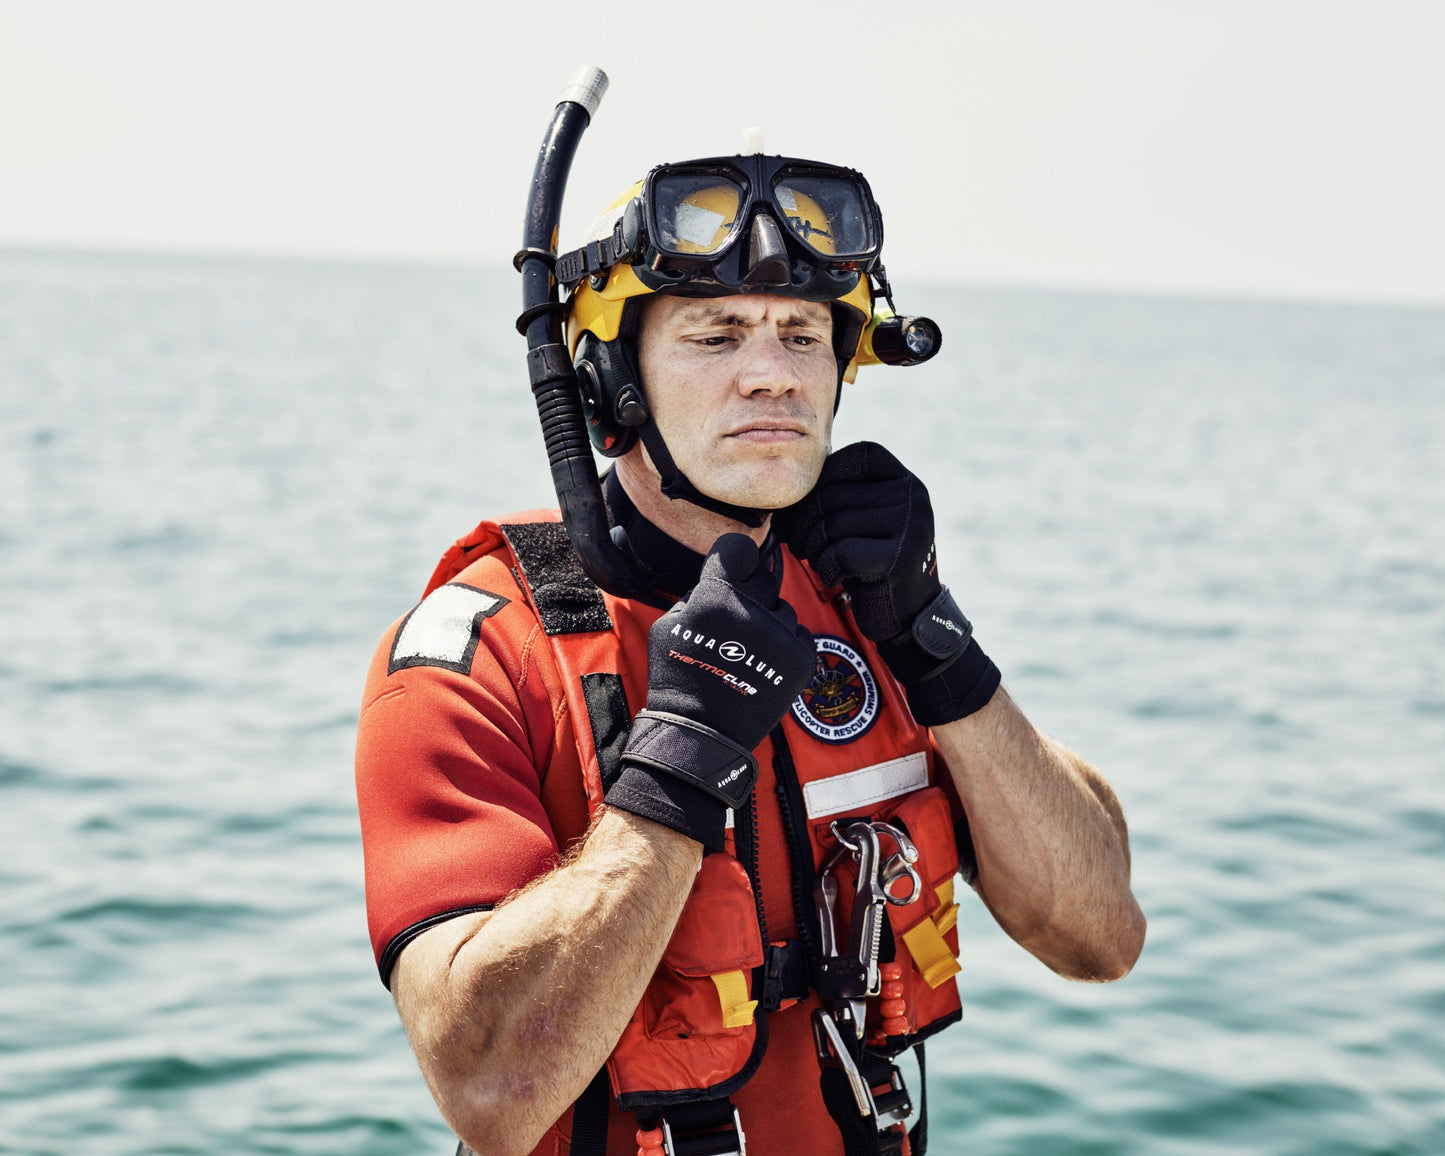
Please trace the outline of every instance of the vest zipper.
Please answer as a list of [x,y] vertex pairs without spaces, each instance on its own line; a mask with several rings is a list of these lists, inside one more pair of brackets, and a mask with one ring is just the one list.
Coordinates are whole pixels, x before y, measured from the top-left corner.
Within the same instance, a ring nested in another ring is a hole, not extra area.
[[791,865],[790,879],[796,924],[809,962],[811,974],[816,977],[820,964],[816,918],[812,895],[815,878],[815,868],[810,840],[805,826],[806,808],[782,722],[770,732],[774,752],[773,763],[777,791]]
[[766,951],[769,939],[759,878],[758,841],[757,793],[750,791],[747,809],[734,812],[734,837],[739,859],[752,885],[761,939]]

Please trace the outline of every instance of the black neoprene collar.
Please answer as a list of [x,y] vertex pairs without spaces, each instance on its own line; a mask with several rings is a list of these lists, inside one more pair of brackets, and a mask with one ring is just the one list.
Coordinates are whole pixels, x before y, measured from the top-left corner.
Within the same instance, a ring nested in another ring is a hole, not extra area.
[[613,469],[603,477],[603,494],[610,522],[626,531],[628,543],[638,560],[658,574],[657,590],[676,598],[683,597],[697,584],[704,557],[678,542],[647,520],[636,508]]

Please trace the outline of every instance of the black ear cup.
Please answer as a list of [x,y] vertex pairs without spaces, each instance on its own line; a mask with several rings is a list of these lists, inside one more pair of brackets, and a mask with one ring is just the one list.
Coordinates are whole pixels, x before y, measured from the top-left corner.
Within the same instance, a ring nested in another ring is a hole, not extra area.
[[616,431],[609,428],[609,423],[604,422],[601,395],[601,386],[595,364],[591,359],[583,356],[579,353],[574,363],[577,376],[579,391],[590,440],[595,448],[605,456],[614,456],[614,448],[618,439]]
[[639,387],[623,350],[621,339],[605,343],[589,332],[582,335],[574,361],[583,408],[592,445],[604,456],[612,458],[625,454],[637,441],[637,428],[648,420],[649,415]]

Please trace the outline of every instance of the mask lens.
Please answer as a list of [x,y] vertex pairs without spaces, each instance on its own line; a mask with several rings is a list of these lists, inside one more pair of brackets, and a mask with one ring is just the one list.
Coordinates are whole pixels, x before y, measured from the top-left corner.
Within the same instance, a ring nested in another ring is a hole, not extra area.
[[876,246],[872,221],[861,187],[854,181],[844,177],[784,173],[774,181],[773,199],[793,236],[820,256],[837,260],[855,258],[870,254]]
[[726,247],[737,226],[739,210],[746,196],[745,188],[729,177],[715,173],[672,173],[659,176],[652,187],[652,215],[655,228],[654,243],[660,251],[678,255],[715,255]]

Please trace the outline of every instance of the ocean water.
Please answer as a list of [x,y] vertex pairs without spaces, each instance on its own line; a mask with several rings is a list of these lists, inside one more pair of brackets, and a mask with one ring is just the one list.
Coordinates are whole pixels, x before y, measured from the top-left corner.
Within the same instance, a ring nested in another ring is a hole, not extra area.
[[[884,440],[935,493],[943,570],[1016,696],[1040,727],[1087,753],[1115,784],[1131,817],[1135,887],[1151,923],[1135,973],[1114,986],[1066,984],[1008,941],[976,903],[963,913],[965,1021],[929,1048],[932,1151],[982,1156],[1241,1153],[1260,1156],[1445,1153],[1445,392],[1445,311],[918,288],[905,296],[943,324],[947,343],[938,361],[911,371],[869,371],[845,394],[837,440]],[[512,318],[518,291],[511,271],[0,252],[0,1113],[0,1151],[22,1153],[447,1153],[450,1146],[369,957],[350,766],[360,682],[380,631],[413,603],[439,552],[482,515],[546,502],[548,481]]]

